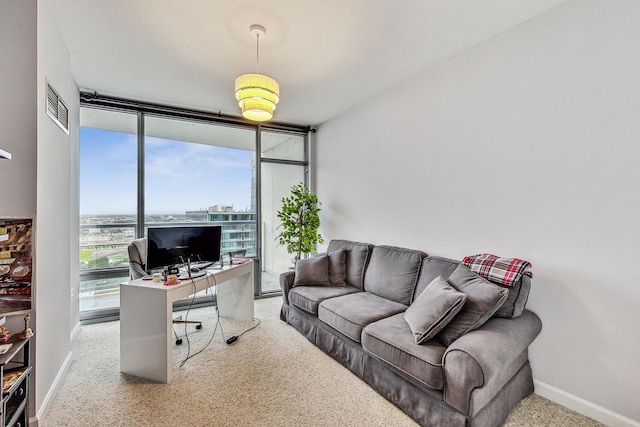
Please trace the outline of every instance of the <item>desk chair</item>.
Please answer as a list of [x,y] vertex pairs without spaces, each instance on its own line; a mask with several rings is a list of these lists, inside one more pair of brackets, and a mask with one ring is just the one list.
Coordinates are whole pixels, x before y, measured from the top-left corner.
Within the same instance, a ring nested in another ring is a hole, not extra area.
[[[130,279],[139,279],[150,274],[146,271],[147,249],[147,238],[143,237],[132,241],[128,246],[129,264]],[[172,320],[172,324],[183,324],[187,323],[196,325],[196,329],[202,329],[202,322],[197,320],[182,320],[182,315]],[[182,340],[178,335],[174,327],[173,330],[176,340],[176,344],[178,345],[182,344]]]

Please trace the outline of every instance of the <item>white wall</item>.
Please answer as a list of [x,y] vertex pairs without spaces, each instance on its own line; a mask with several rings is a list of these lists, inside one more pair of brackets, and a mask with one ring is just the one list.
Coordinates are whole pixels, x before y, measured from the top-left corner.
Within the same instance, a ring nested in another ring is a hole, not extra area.
[[[77,319],[77,305],[72,308],[70,289],[77,288],[77,233],[78,228],[77,213],[77,139],[79,100],[78,89],[72,77],[70,66],[70,54],[45,1],[38,1],[38,57],[37,80],[37,115],[37,270],[36,309],[36,410],[41,413],[70,358],[70,336],[72,319]],[[67,135],[46,115],[45,94],[47,80],[51,83],[69,108],[71,134]]]
[[317,135],[317,192],[323,204],[322,219],[325,238],[342,238],[421,249],[433,254],[459,259],[466,255],[483,252],[525,258],[533,263],[533,286],[528,305],[543,320],[543,331],[529,351],[538,392],[613,425],[640,419],[640,288],[636,277],[640,247],[640,2],[629,0],[575,0],[526,23],[385,94],[320,126]]
[[4,189],[0,204],[0,216],[34,216],[36,211],[36,155],[35,157],[37,132],[36,123],[36,65],[37,57],[36,34],[36,1],[24,1],[0,0],[0,128],[2,132],[0,139],[0,148],[13,154],[13,160],[0,160],[0,181]]

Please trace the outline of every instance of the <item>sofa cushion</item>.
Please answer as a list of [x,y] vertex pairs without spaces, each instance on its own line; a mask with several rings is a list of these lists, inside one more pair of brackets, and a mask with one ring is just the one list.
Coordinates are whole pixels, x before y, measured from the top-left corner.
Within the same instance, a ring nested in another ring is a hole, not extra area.
[[352,294],[324,300],[320,304],[318,310],[318,318],[325,323],[355,341],[360,343],[362,330],[367,324],[398,313],[406,311],[407,306],[381,297],[367,292],[359,292]]
[[364,349],[398,371],[433,390],[442,390],[444,384],[442,362],[443,355],[447,348],[436,340],[429,341],[422,345],[416,345],[414,341],[414,335],[404,320],[403,313],[399,314],[377,321],[366,326],[362,334],[362,345]]
[[309,286],[329,286],[329,257],[326,255],[321,255],[319,256],[305,259],[301,259],[296,262],[294,283],[293,284],[294,287],[302,285]]
[[414,295],[414,301],[433,280],[439,276],[443,277],[446,280],[460,264],[460,262],[452,259],[430,256],[423,259],[419,276]]
[[372,251],[371,258],[365,274],[364,290],[390,300],[407,305],[411,303],[422,261],[426,254],[420,251],[390,246],[375,246]]
[[495,313],[493,317],[508,318],[515,318],[520,316],[524,311],[531,287],[531,279],[526,275],[522,275],[519,281],[514,286],[504,287],[508,292],[508,296],[506,300],[499,310]]
[[449,284],[459,291],[467,294],[466,302],[460,311],[440,332],[437,337],[441,342],[448,346],[464,334],[479,327],[483,324],[502,306],[508,295],[508,291],[486,280],[470,270],[461,263],[447,280]]
[[341,249],[345,249],[347,253],[346,256],[346,284],[363,290],[364,278],[364,273],[369,260],[372,246],[366,243],[356,242],[345,240],[331,240],[326,251],[331,252]]
[[347,253],[345,249],[342,249],[330,252],[326,252],[329,260],[329,282],[334,286],[346,286],[346,257]]
[[321,302],[327,299],[362,291],[356,288],[348,286],[332,287],[334,286],[299,286],[291,289],[288,295],[289,303],[309,313],[311,313],[317,316],[318,312],[318,307]]
[[431,339],[446,326],[455,315],[460,311],[464,304],[466,299],[466,294],[459,292],[452,287],[441,276],[437,276],[431,283],[418,297],[404,313],[404,318],[413,333],[416,344],[422,344]]

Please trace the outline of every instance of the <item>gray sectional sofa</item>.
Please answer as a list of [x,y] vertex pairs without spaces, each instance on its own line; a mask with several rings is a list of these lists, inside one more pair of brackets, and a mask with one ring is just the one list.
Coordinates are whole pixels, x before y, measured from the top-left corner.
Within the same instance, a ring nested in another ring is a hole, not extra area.
[[519,401],[533,391],[532,373],[528,359],[528,347],[541,330],[541,320],[525,307],[531,283],[527,275],[521,275],[515,285],[507,288],[492,283],[472,272],[458,261],[428,255],[422,251],[332,239],[325,254],[298,263],[295,269],[279,276],[284,298],[280,317],[322,350],[342,364],[421,425],[438,426],[494,426],[502,424]]

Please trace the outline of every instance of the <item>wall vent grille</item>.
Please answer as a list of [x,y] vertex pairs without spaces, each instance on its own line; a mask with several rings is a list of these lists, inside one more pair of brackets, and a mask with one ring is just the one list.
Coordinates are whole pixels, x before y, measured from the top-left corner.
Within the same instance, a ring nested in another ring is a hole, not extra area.
[[47,83],[47,113],[52,120],[66,133],[69,134],[69,111],[67,106],[56,91],[51,85],[50,83]]

